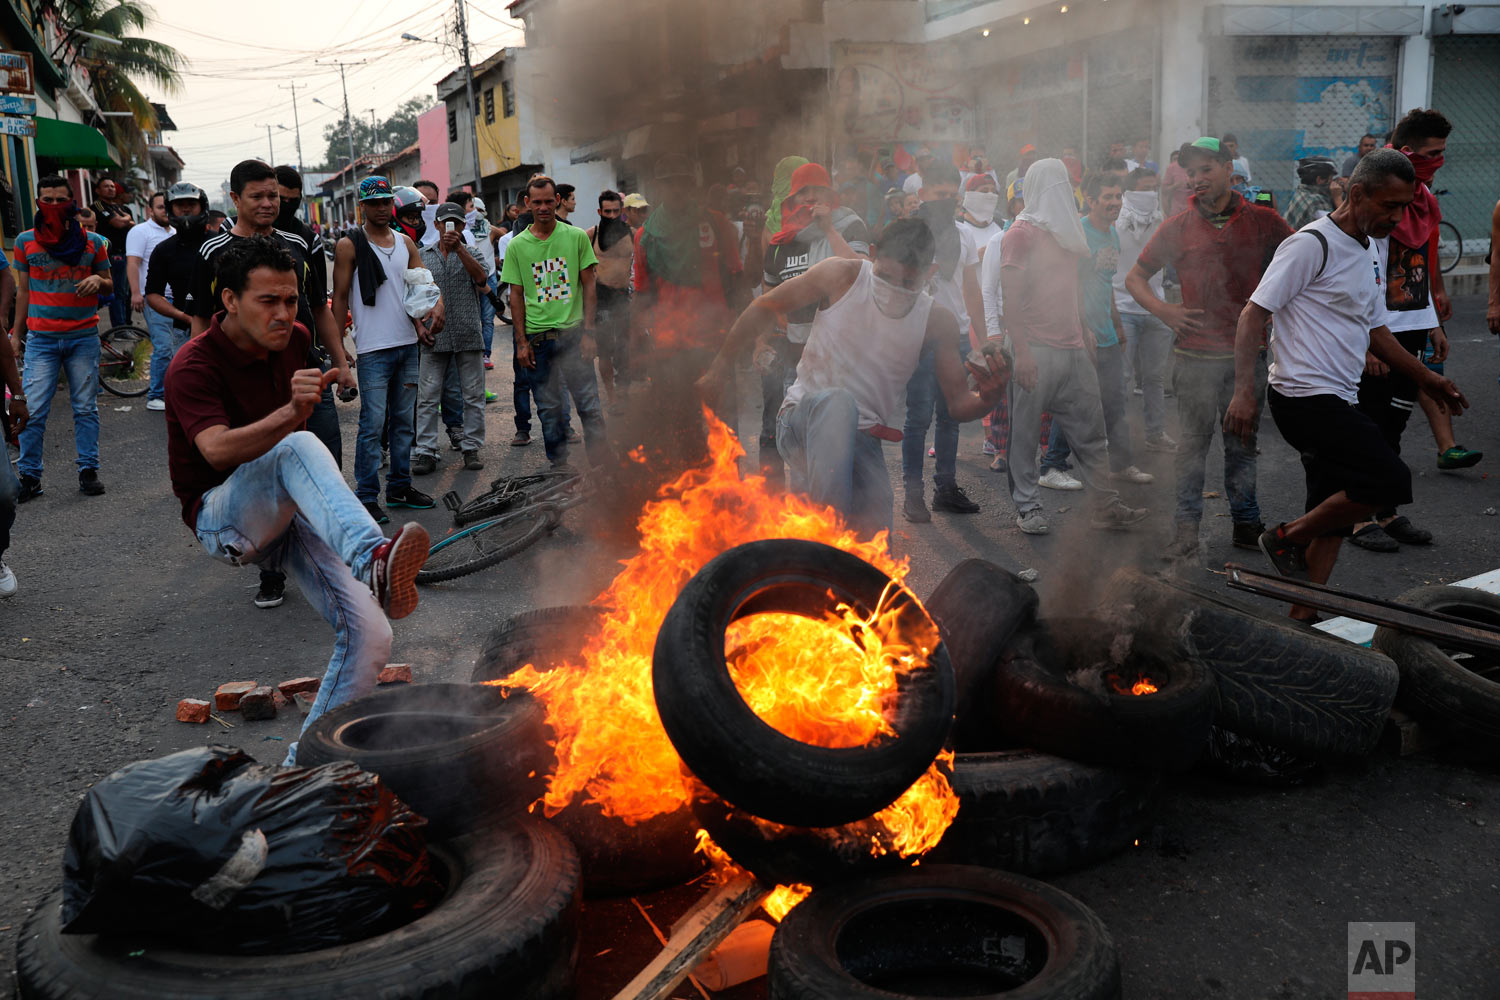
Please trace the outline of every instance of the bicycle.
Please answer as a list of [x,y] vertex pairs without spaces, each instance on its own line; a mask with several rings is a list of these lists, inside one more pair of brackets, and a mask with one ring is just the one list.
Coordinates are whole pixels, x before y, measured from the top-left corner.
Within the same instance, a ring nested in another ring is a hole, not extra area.
[[563,512],[587,501],[595,488],[581,473],[569,472],[496,479],[486,493],[463,505],[453,491],[443,497],[444,504],[455,513],[455,520],[461,527],[460,513],[486,509],[500,513],[464,527],[431,546],[425,564],[416,577],[416,583],[425,585],[455,579],[495,565],[525,550],[559,525]]
[[109,328],[100,334],[99,382],[101,387],[115,396],[131,398],[145,395],[149,389],[152,346],[148,330],[128,324]]

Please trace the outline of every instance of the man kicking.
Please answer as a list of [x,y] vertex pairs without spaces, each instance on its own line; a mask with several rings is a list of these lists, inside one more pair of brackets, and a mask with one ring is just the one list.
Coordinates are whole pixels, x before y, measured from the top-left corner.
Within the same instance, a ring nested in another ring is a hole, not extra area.
[[[388,540],[348,487],[328,448],[304,427],[326,388],[340,376],[338,368],[324,372],[307,364],[310,332],[295,320],[298,307],[298,264],[290,252],[270,237],[252,236],[238,240],[218,255],[214,284],[222,313],[177,352],[166,376],[169,472],[186,521],[208,554],[231,565],[264,564],[291,574],[308,600],[335,627],[336,645],[305,727],[325,711],[373,689],[391,648],[392,632],[388,621],[410,614],[419,600],[414,581],[428,551],[428,533],[411,521]],[[291,744],[284,763],[295,764],[297,743]]]

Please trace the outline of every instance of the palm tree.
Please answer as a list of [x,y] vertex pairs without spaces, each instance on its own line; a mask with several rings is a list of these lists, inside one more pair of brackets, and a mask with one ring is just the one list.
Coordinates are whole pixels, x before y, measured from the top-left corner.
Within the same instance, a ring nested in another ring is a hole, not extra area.
[[[145,29],[156,19],[152,7],[134,0],[43,0],[38,13],[51,13],[55,19],[59,36],[59,52],[70,50],[77,54],[77,63],[88,68],[92,95],[102,110],[132,112],[135,125],[140,131],[156,131],[156,114],[149,101],[139,88],[146,81],[168,92],[177,92],[182,82],[180,71],[188,62],[173,46],[129,33]],[[120,40],[119,46],[92,38],[90,33]],[[126,132],[111,121],[111,129],[120,138]]]

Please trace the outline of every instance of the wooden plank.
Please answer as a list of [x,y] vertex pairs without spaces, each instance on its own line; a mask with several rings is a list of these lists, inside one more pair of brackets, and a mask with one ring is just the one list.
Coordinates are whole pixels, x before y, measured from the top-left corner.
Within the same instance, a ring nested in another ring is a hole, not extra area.
[[771,888],[749,875],[741,875],[718,888],[682,917],[660,954],[615,996],[614,1000],[666,1000],[677,985],[684,980],[704,957],[735,929],[770,894]]

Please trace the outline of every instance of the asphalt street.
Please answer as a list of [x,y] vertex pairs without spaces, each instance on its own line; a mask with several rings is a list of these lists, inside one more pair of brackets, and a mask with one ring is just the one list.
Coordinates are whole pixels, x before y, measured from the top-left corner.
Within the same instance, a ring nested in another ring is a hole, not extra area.
[[[214,742],[240,746],[262,761],[277,762],[301,722],[294,710],[270,722],[193,726],[174,721],[177,699],[208,696],[229,679],[271,682],[323,671],[331,644],[329,629],[294,590],[280,609],[258,610],[251,603],[258,575],[208,560],[183,525],[167,481],[164,420],[142,402],[100,396],[103,498],[76,492],[70,417],[60,396],[47,432],[45,496],[20,508],[8,561],[22,590],[0,606],[0,951],[8,984],[19,926],[40,897],[58,884],[68,824],[87,787],[128,762]],[[1055,881],[1099,911],[1121,949],[1127,997],[1328,999],[1346,994],[1346,924],[1351,921],[1416,921],[1419,996],[1500,998],[1500,941],[1500,770],[1440,750],[1403,758],[1384,753],[1305,788],[1270,789],[1233,786],[1197,773],[1173,779],[1155,829],[1134,851]],[[1039,572],[1044,615],[1080,614],[1119,564],[1158,568],[1170,531],[1171,457],[1142,452],[1139,465],[1158,476],[1154,485],[1124,487],[1128,501],[1153,508],[1151,519],[1136,532],[1102,534],[1090,528],[1081,494],[1048,494],[1054,534],[1038,538],[1020,534],[1002,476],[988,470],[978,423],[964,427],[959,481],[984,508],[978,515],[935,514],[931,525],[909,525],[897,514],[895,547],[911,559],[910,584],[925,597],[953,564],[972,555]],[[1488,453],[1485,462],[1463,474],[1438,473],[1427,423],[1417,414],[1403,442],[1414,476],[1413,521],[1435,532],[1436,544],[1386,555],[1346,549],[1334,583],[1388,598],[1416,585],[1452,581],[1500,567],[1500,354],[1484,325],[1482,297],[1457,300],[1448,369],[1474,405],[1459,422],[1459,442]],[[513,613],[549,605],[587,602],[607,584],[629,545],[595,538],[596,511],[585,506],[566,514],[558,530],[524,555],[471,577],[426,590],[415,614],[396,624],[392,660],[411,663],[416,681],[465,681],[486,631]],[[497,475],[542,468],[542,444],[511,449],[510,373],[504,364],[488,375],[499,398],[490,408],[484,472],[464,472],[453,451],[419,489],[469,495]],[[1266,519],[1272,523],[1298,513],[1303,491],[1301,464],[1266,419],[1258,488]],[[1210,572],[1232,559],[1259,565],[1259,555],[1231,549],[1218,446],[1209,456],[1201,583],[1223,586]],[[630,398],[630,425],[641,434],[668,433],[658,401],[640,392]],[[346,468],[351,470],[357,405],[342,407]],[[414,514],[437,539],[448,531],[449,515],[442,508]],[[748,400],[743,420],[753,456],[759,406]],[[898,447],[885,449],[894,480],[900,480]]]

